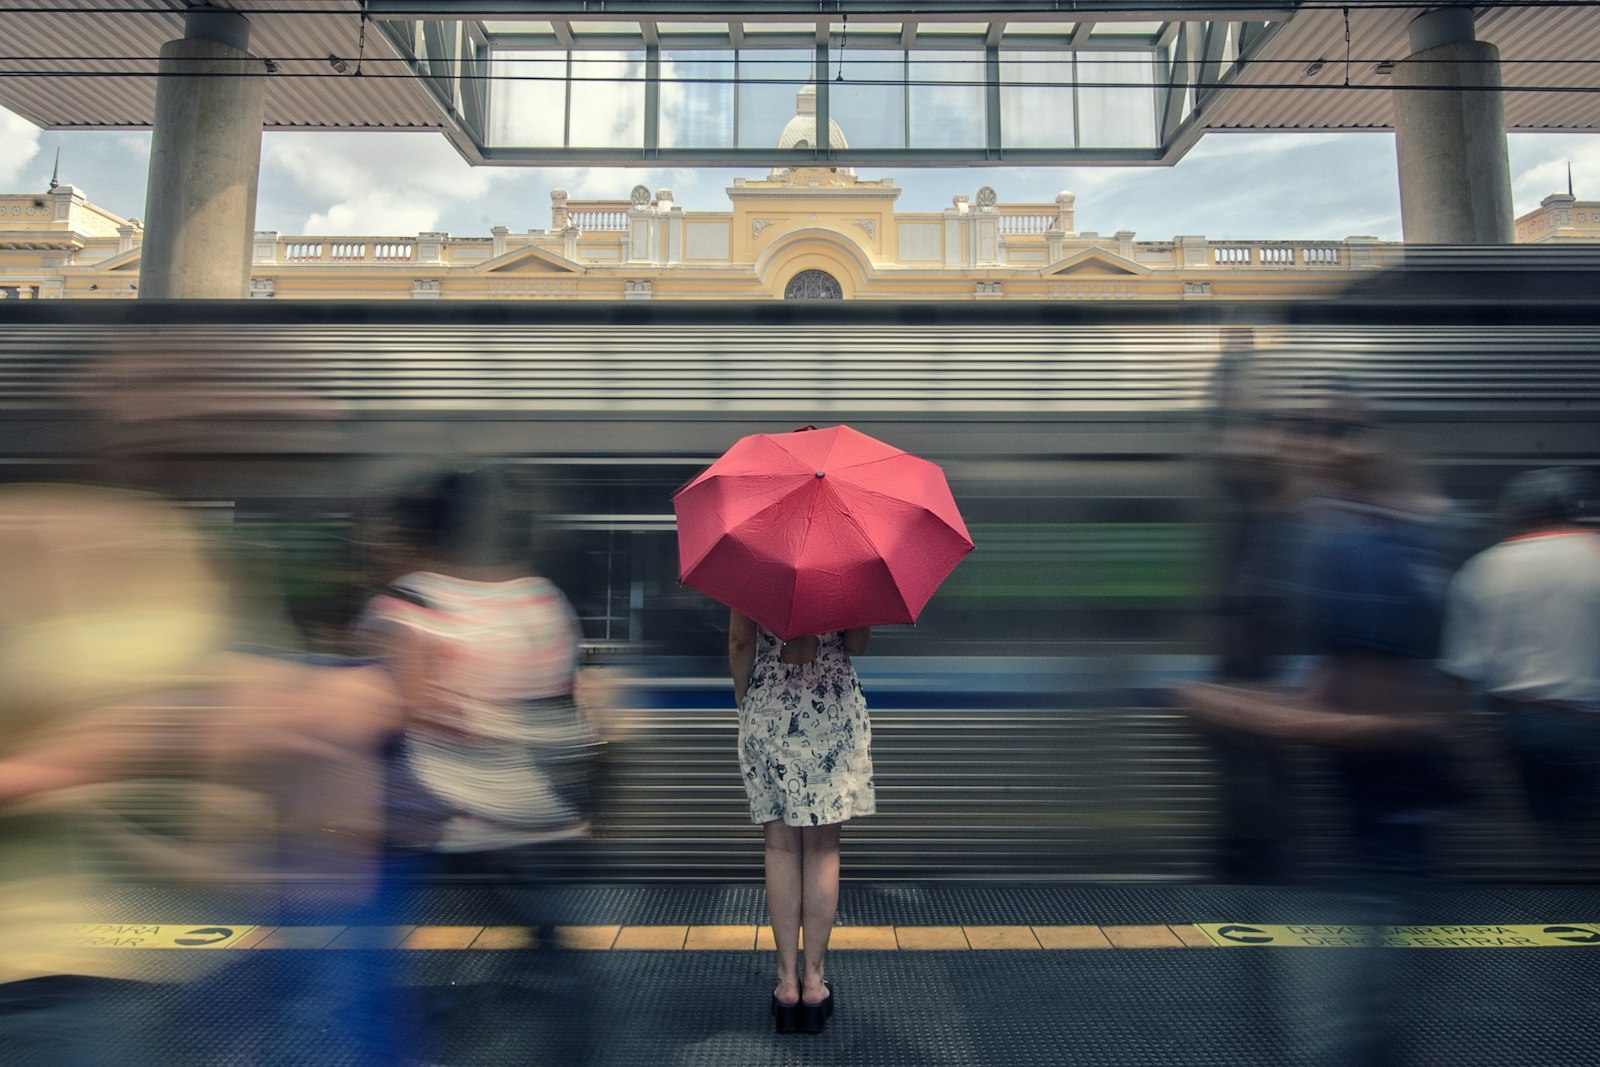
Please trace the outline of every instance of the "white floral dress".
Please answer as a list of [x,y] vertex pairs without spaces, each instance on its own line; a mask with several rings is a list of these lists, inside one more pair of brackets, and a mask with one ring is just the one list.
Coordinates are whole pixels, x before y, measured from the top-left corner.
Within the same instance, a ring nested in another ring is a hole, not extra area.
[[739,736],[742,768],[753,823],[781,820],[790,825],[811,826],[836,823],[875,811],[870,725],[864,695],[839,633],[822,636],[816,659],[805,665],[785,665],[780,659],[781,641],[759,626],[751,683],[741,706]]

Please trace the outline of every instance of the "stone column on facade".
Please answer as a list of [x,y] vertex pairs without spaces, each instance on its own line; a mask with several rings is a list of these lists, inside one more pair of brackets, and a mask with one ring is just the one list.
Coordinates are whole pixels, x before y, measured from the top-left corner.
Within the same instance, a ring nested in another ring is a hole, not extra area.
[[1063,258],[1066,233],[1059,229],[1053,228],[1045,232],[1046,250],[1046,263],[1054,263],[1059,261]]
[[[561,231],[563,240],[563,255],[570,260],[576,260],[578,256],[578,240],[581,232],[579,228],[569,224]],[[626,259],[626,251],[623,258]],[[626,240],[626,234],[623,239]]]
[[565,189],[558,188],[551,190],[552,230],[558,232],[565,230],[568,225],[568,204],[569,194]]
[[1210,265],[1208,260],[1209,242],[1204,235],[1181,235],[1173,238],[1175,265],[1181,268],[1188,267],[1204,267]]
[[1125,259],[1133,260],[1135,256],[1134,241],[1136,235],[1134,231],[1120,230],[1113,235],[1118,243],[1118,254]]
[[945,210],[945,267],[964,267],[971,264],[970,245],[967,232],[970,215],[968,198],[964,196],[954,196],[951,208]]
[[1062,191],[1054,198],[1057,206],[1057,220],[1054,228],[1059,229],[1069,235],[1075,234],[1075,194],[1068,191]]
[[658,262],[669,264],[681,262],[683,257],[683,209],[674,203],[674,195],[670,189],[662,189],[656,193],[656,202],[660,220],[660,246],[657,257]]
[[420,265],[439,265],[443,263],[445,246],[451,235],[447,232],[419,232],[416,242],[416,262]]
[[[257,231],[254,235],[252,265],[275,265],[277,261],[277,254],[279,235],[278,231]],[[252,296],[255,294],[252,288]]]
[[141,229],[137,224],[127,224],[118,227],[118,255],[123,254],[132,250],[136,247],[135,236],[140,233]]
[[627,214],[627,231],[630,241],[628,261],[635,263],[651,263],[654,259],[654,242],[655,212],[651,209],[652,194],[646,186],[638,185],[633,189]]
[[505,226],[495,226],[491,228],[492,242],[492,257],[497,258],[506,254],[508,249],[509,227]]
[[264,114],[265,74],[263,63],[247,51],[250,25],[243,15],[215,8],[197,7],[187,12],[184,38],[166,43],[160,52],[141,259],[140,298],[243,298],[248,294]]
[[1573,215],[1576,196],[1565,193],[1556,193],[1545,197],[1539,204],[1550,220],[1549,232],[1553,233],[1559,230],[1570,229],[1574,224]]
[[1362,235],[1353,235],[1345,238],[1343,244],[1346,255],[1347,266],[1353,269],[1365,269],[1377,266],[1375,248],[1379,242],[1377,237]]
[[70,185],[61,185],[49,193],[54,202],[53,216],[55,221],[69,223],[69,229],[74,208],[86,204],[86,198],[74,187]]
[[1403,238],[1408,243],[1484,244],[1513,241],[1513,212],[1498,51],[1494,45],[1477,41],[1471,7],[1444,7],[1422,13],[1408,27],[1413,55],[1397,63],[1393,71],[1395,127]]
[[975,264],[988,266],[997,265],[1001,260],[1001,250],[999,220],[996,191],[986,186],[979,189],[976,197],[977,209],[972,215],[972,222],[974,241],[972,259]]

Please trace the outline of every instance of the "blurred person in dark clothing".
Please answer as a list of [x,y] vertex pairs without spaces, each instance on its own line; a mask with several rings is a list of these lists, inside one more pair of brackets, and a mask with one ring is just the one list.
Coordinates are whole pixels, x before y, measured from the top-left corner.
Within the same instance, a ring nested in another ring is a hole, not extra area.
[[1449,586],[1441,663],[1444,670],[1487,697],[1491,710],[1499,719],[1522,778],[1528,804],[1549,845],[1566,840],[1600,813],[1600,534],[1579,524],[1586,518],[1594,489],[1588,474],[1574,467],[1528,471],[1511,480],[1499,508],[1511,536],[1471,559]]
[[1393,456],[1352,397],[1335,396],[1305,417],[1292,436],[1297,462],[1309,482],[1295,569],[1296,596],[1308,650],[1316,658],[1308,686],[1287,692],[1218,685],[1189,686],[1183,699],[1203,723],[1284,741],[1302,741],[1327,747],[1333,754],[1353,832],[1360,873],[1388,889],[1432,870],[1431,832],[1441,814],[1455,800],[1446,686],[1433,664],[1439,641],[1442,510],[1438,499],[1411,491],[1396,475]]
[[[1396,470],[1392,453],[1352,396],[1335,394],[1301,415],[1302,421],[1285,440],[1306,487],[1294,575],[1295,597],[1312,665],[1308,683],[1291,690],[1202,683],[1184,688],[1178,700],[1210,728],[1324,748],[1332,760],[1352,833],[1355,920],[1380,925],[1413,920],[1422,880],[1436,872],[1432,838],[1440,818],[1458,798],[1452,754],[1454,734],[1448,688],[1434,664],[1439,636],[1441,573],[1448,563],[1440,544],[1449,514],[1439,498],[1411,488]],[[1366,949],[1351,967],[1318,978],[1318,995],[1329,1008],[1303,1034],[1305,1047],[1297,1062],[1386,1067],[1404,1060],[1392,1010],[1400,989],[1391,949]]]
[[[1215,611],[1216,681],[1226,684],[1267,685],[1285,682],[1297,644],[1293,588],[1301,531],[1298,485],[1283,457],[1285,426],[1262,410],[1228,411],[1218,431],[1212,459],[1221,506]],[[1219,834],[1216,875],[1223,882],[1238,884],[1274,884],[1290,879],[1288,850],[1294,816],[1292,767],[1282,744],[1261,735],[1215,728],[1205,733],[1217,765]]]

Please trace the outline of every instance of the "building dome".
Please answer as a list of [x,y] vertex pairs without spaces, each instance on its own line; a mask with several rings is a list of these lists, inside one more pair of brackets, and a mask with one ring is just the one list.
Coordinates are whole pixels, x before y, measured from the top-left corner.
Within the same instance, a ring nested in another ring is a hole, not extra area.
[[[781,133],[776,146],[780,149],[803,148],[814,148],[817,142],[816,109],[816,91],[814,86],[808,84],[797,93],[797,114],[790,120]],[[831,148],[848,148],[847,140],[837,122],[830,119],[829,125],[830,143]]]

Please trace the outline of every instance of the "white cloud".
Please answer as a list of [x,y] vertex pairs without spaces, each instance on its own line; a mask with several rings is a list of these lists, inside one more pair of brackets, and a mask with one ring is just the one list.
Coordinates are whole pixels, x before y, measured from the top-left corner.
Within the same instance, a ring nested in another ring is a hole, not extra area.
[[4,108],[0,108],[0,188],[9,189],[16,188],[23,170],[39,152],[40,128]]
[[290,231],[326,233],[401,234],[433,229],[444,210],[455,202],[480,200],[488,196],[497,182],[505,180],[504,172],[468,166],[440,134],[366,134],[274,133],[263,138],[262,185],[279,185],[275,193],[304,214],[299,219],[258,217],[258,225]]
[[1508,140],[1511,155],[1514,210],[1518,216],[1537,208],[1543,197],[1567,190],[1567,165],[1571,164],[1575,194],[1581,199],[1600,199],[1600,134],[1562,135],[1512,135]]

